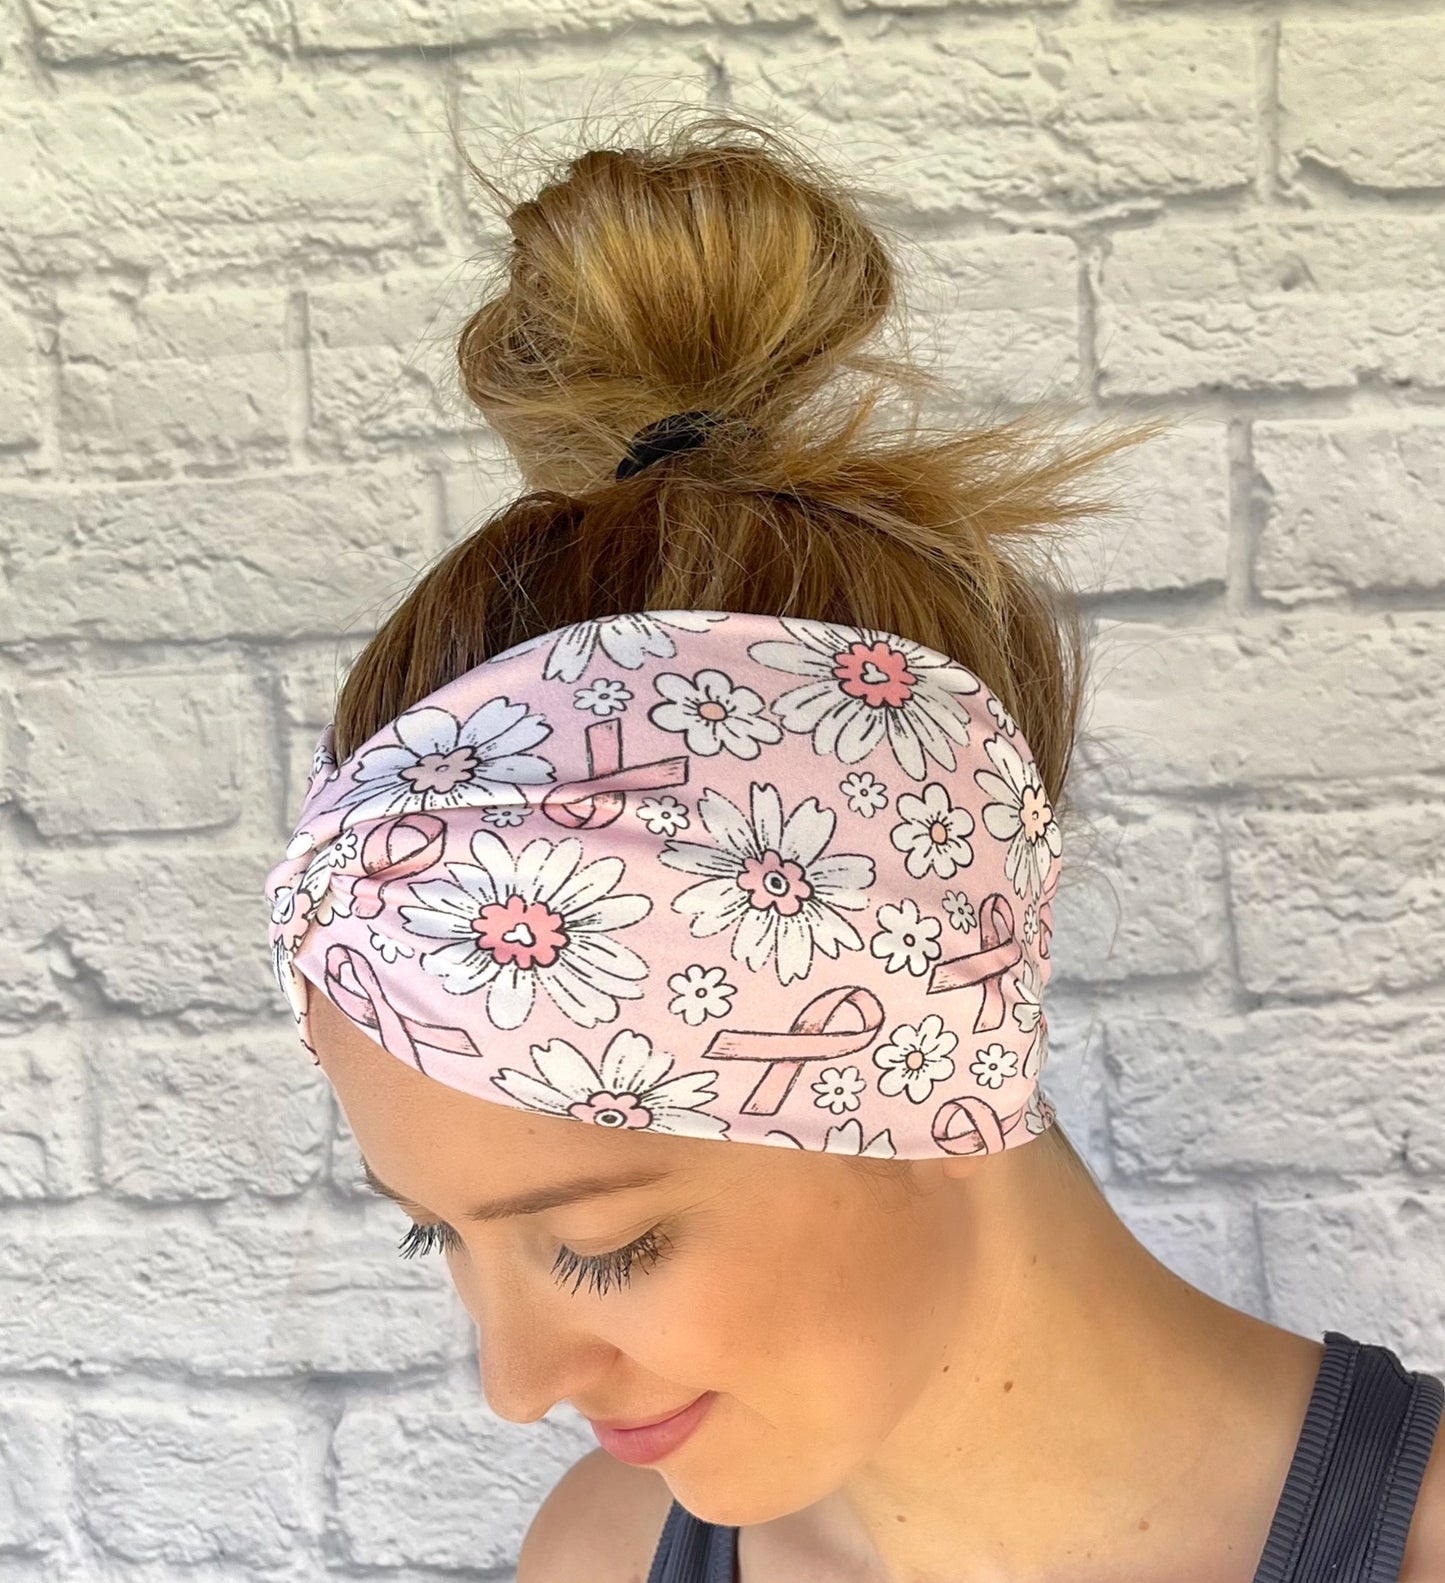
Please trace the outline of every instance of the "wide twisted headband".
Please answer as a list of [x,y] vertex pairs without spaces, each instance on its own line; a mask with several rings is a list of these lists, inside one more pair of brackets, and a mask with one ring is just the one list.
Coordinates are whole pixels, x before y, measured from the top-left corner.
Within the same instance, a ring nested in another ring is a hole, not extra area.
[[436,1081],[494,1102],[603,1126],[877,1157],[916,1158],[996,1152],[1030,1140],[1055,1120],[1039,1084],[1048,1033],[1042,1008],[1061,835],[1031,753],[1014,721],[969,669],[894,633],[748,612],[644,611],[570,626],[512,647],[435,690],[336,764],[332,725],[321,733],[295,835],[267,879],[274,969],[314,1060],[306,1006],[317,988],[371,1039]]

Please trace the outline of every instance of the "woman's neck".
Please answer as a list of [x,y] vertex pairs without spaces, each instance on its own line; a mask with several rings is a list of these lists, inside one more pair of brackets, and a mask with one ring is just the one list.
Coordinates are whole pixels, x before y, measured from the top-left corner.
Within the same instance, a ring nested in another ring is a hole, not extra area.
[[[741,1533],[742,1576],[833,1583],[1084,1583],[1179,1576],[1186,1561],[1191,1583],[1249,1583],[1292,1455],[1323,1347],[1216,1301],[1171,1272],[1144,1248],[1102,1198],[1028,1149],[988,1161],[961,1195],[971,1219],[969,1283],[945,1357],[888,1438],[839,1491],[806,1511]],[[766,1555],[770,1565],[746,1565],[749,1556]]]

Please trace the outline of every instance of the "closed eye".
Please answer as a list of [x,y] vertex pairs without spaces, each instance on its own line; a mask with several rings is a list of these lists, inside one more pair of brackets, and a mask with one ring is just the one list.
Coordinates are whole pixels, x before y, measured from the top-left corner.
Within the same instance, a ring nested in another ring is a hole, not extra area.
[[[613,1283],[619,1288],[629,1284],[634,1263],[640,1263],[644,1270],[653,1268],[673,1246],[660,1226],[655,1226],[624,1247],[598,1256],[580,1256],[564,1246],[560,1248],[553,1268],[554,1276],[561,1285],[574,1274],[577,1278],[572,1290],[574,1296],[584,1279],[589,1280],[598,1295],[604,1295]],[[464,1244],[452,1227],[444,1223],[414,1223],[399,1243],[400,1256],[408,1258],[437,1251],[448,1253],[462,1250]]]

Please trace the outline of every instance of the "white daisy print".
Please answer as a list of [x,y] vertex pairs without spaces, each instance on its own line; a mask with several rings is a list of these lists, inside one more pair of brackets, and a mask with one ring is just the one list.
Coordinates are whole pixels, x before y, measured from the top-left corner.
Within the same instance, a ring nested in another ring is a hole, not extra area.
[[504,807],[488,810],[481,815],[482,822],[497,828],[512,828],[522,824],[531,810],[527,807]]
[[361,755],[354,770],[355,783],[339,797],[337,806],[347,808],[346,823],[410,811],[493,805],[518,806],[527,801],[518,786],[553,782],[556,770],[547,759],[527,751],[550,735],[552,727],[525,703],[496,697],[487,700],[463,723],[447,710],[430,705],[405,712],[392,724],[399,744],[373,747]]
[[958,1035],[944,1028],[941,1015],[929,1014],[917,1025],[902,1024],[891,1031],[887,1041],[873,1050],[874,1063],[884,1070],[878,1080],[879,1091],[892,1098],[904,1092],[915,1104],[927,1101],[935,1084],[953,1077],[955,1064],[951,1056],[958,1043]]
[[1028,1131],[1033,1134],[1041,1133],[1054,1123],[1056,1115],[1055,1107],[1039,1088],[1035,1088],[1031,1093],[1025,1107],[1025,1124]]
[[973,772],[976,783],[994,800],[986,804],[981,815],[985,828],[998,839],[1010,842],[1005,864],[1007,876],[1021,897],[1042,896],[1051,859],[1061,853],[1061,834],[1035,763],[1025,763],[1016,749],[1002,737],[989,738],[983,746],[998,773],[981,770]]
[[627,670],[639,670],[648,656],[671,658],[676,654],[676,644],[667,629],[702,633],[725,616],[714,613],[681,610],[630,614],[598,620],[583,621],[560,629],[543,666],[543,680],[555,678],[570,682],[581,678],[599,648],[616,664]]
[[855,1066],[840,1068],[824,1068],[811,1086],[816,1096],[815,1105],[819,1108],[825,1108],[837,1114],[858,1109],[860,1101],[858,1096],[866,1087],[866,1081]]
[[323,729],[314,749],[307,787],[303,802],[309,801],[324,783],[334,778],[339,772],[335,749],[335,738],[334,723],[328,723]]
[[946,891],[942,898],[944,908],[952,927],[962,931],[971,930],[977,926],[977,919],[974,907],[968,896],[963,891]]
[[621,680],[599,678],[586,687],[577,689],[574,694],[574,707],[602,717],[606,717],[623,711],[634,695]]
[[885,740],[901,767],[914,779],[924,779],[926,757],[953,771],[957,766],[952,744],[968,743],[969,715],[958,699],[981,689],[974,674],[936,651],[889,633],[831,623],[781,620],[798,641],[762,640],[749,645],[748,655],[763,664],[807,679],[773,700],[772,710],[787,731],[811,734],[815,751],[852,765]]
[[690,816],[684,803],[669,795],[644,799],[638,803],[635,811],[650,833],[670,836],[690,826]]
[[844,793],[851,811],[865,818],[870,818],[888,804],[888,795],[885,783],[870,772],[852,772],[840,782],[840,790]]
[[536,836],[515,856],[494,832],[474,830],[470,847],[477,864],[446,863],[453,879],[434,878],[411,883],[410,891],[421,905],[398,908],[407,929],[417,935],[451,942],[421,957],[421,965],[454,994],[484,993],[486,1015],[499,1029],[519,1028],[531,1012],[538,983],[570,1020],[587,1029],[618,1016],[618,999],[641,997],[648,965],[634,950],[612,938],[612,932],[641,920],[652,908],[646,895],[612,893],[625,871],[622,858],[606,855],[580,867],[584,844],[574,836],[555,842]]
[[871,954],[885,960],[888,972],[907,971],[919,977],[929,971],[930,964],[941,956],[940,936],[942,927],[940,919],[922,916],[916,902],[906,897],[899,905],[883,904],[878,908],[877,921],[880,927],[870,940]]
[[[896,1158],[896,1150],[888,1130],[884,1129],[864,1144],[861,1122],[856,1117],[827,1130],[822,1153],[861,1157]],[[804,1146],[787,1132],[774,1130],[765,1135],[767,1143],[801,1150]]]
[[975,1058],[969,1068],[980,1086],[999,1089],[1006,1078],[1017,1075],[1017,1054],[1006,1050],[1001,1044],[994,1042],[976,1052]]
[[1016,733],[1017,727],[1015,720],[1003,706],[997,697],[990,693],[986,701],[988,709],[998,723],[999,727],[1010,737]]
[[704,790],[696,809],[715,846],[670,840],[658,858],[664,865],[707,877],[676,895],[671,906],[690,919],[691,934],[699,938],[732,931],[731,954],[756,972],[772,961],[780,983],[787,984],[811,971],[815,949],[835,958],[840,949],[862,949],[859,934],[837,909],[859,910],[867,905],[866,891],[876,878],[872,859],[860,854],[824,855],[836,825],[836,814],[809,797],[785,816],[777,786],[752,782],[748,815],[712,787]]
[[710,757],[724,750],[744,760],[758,757],[761,744],[781,741],[783,730],[763,713],[766,704],[754,689],[734,684],[725,672],[711,668],[699,670],[691,679],[679,673],[663,673],[654,678],[654,686],[665,701],[650,708],[647,718],[662,731],[682,733],[689,752]]
[[675,1057],[653,1049],[651,1039],[639,1032],[625,1028],[613,1034],[597,1067],[571,1043],[558,1037],[528,1050],[537,1075],[505,1066],[491,1082],[524,1107],[619,1130],[642,1130],[694,1137],[723,1138],[728,1130],[725,1119],[706,1113],[702,1105],[718,1096],[708,1085],[717,1077],[716,1071],[695,1071],[668,1079]]
[[1039,920],[1039,908],[1037,903],[1029,900],[1024,909],[1021,929],[1023,941],[1027,944],[1032,944],[1038,934]]
[[402,942],[383,935],[373,928],[369,932],[369,945],[380,959],[388,963],[393,963],[399,958],[412,958],[415,954],[414,949]]
[[707,967],[695,964],[668,977],[668,987],[674,991],[675,998],[669,1002],[668,1008],[671,1013],[682,1016],[689,1025],[696,1026],[709,1017],[726,1016],[731,1008],[731,998],[736,992],[736,986],[726,979],[725,970],[719,966]]
[[[335,918],[351,916],[350,899],[331,888],[335,868],[356,859],[359,844],[357,831],[351,830],[343,833],[318,850],[295,881],[278,889],[274,895],[271,916],[272,922],[292,927],[285,932],[292,947],[313,921],[327,927]],[[288,843],[285,856],[296,859],[314,847],[314,836],[308,831],[300,831]]]
[[1021,1074],[1028,1079],[1037,1076],[1047,1057],[1047,1021],[1043,1016],[1039,976],[1034,963],[1025,956],[1020,972],[1012,977],[1011,982],[1017,998],[1012,1008],[1012,1016],[1022,1032],[1034,1032],[1035,1037],[1025,1056]]
[[932,873],[946,879],[973,861],[973,850],[968,838],[974,827],[973,817],[966,807],[952,803],[945,787],[940,782],[930,781],[920,795],[900,793],[894,806],[900,820],[889,833],[893,846],[906,854],[905,867],[911,876],[918,878]]

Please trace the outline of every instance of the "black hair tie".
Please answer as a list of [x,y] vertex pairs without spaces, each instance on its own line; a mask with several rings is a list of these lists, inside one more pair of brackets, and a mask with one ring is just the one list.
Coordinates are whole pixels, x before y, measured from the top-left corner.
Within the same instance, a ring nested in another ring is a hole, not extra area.
[[663,457],[702,445],[725,414],[716,411],[693,410],[670,415],[638,431],[629,444],[627,452],[617,467],[614,477],[619,480],[632,476]]

